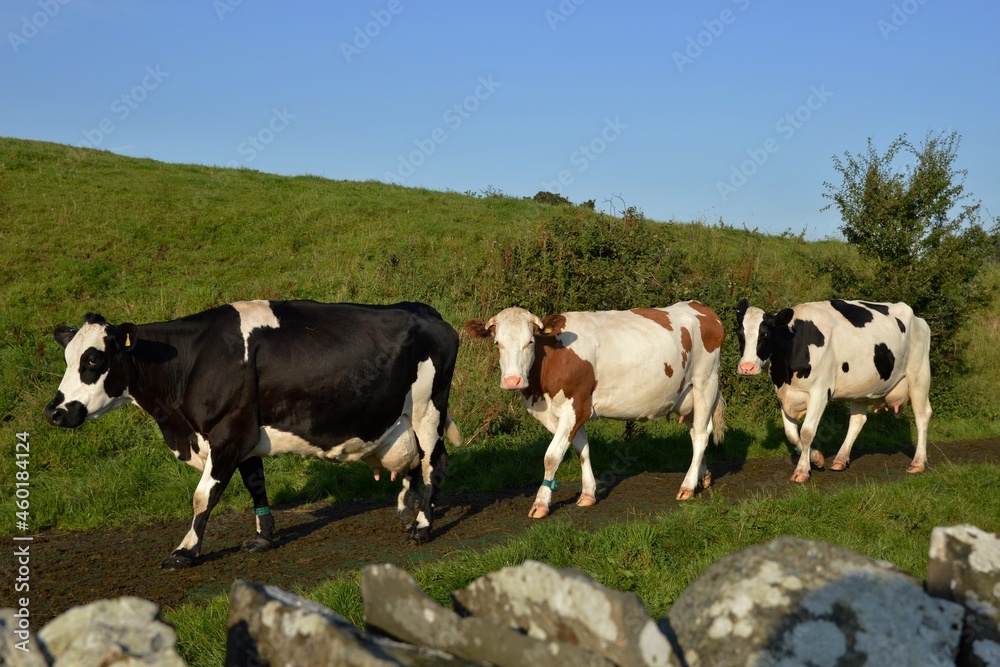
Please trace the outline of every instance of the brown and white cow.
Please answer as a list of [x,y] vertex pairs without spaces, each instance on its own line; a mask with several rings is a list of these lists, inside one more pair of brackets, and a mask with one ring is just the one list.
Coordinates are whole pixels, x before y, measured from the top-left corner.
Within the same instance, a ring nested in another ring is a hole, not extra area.
[[[811,446],[826,405],[830,400],[849,399],[851,413],[847,435],[831,466],[831,470],[844,470],[849,463],[852,446],[867,418],[867,406],[891,408],[896,412],[909,400],[912,406],[917,430],[916,452],[907,472],[920,473],[925,468],[927,429],[932,410],[928,398],[930,384],[929,327],[907,304],[836,300],[806,303],[771,314],[750,305],[745,298],[737,306],[737,331],[741,356],[737,373],[745,376],[756,375],[769,366],[769,373],[780,401],[786,437],[802,452],[791,480],[802,483],[809,479],[810,461],[821,468],[824,463],[822,454]],[[800,430],[796,421],[804,417]]]
[[591,466],[585,424],[592,416],[625,420],[647,420],[677,413],[688,423],[693,446],[692,462],[676,499],[691,499],[699,482],[708,488],[712,478],[703,460],[710,433],[718,443],[724,434],[723,400],[720,394],[718,376],[724,328],[715,311],[693,300],[665,308],[643,308],[626,311],[568,312],[542,319],[521,308],[507,308],[486,322],[470,320],[464,329],[475,338],[492,338],[500,353],[501,389],[521,391],[528,411],[554,435],[544,458],[544,478],[528,516],[538,519],[548,515],[555,473],[571,442],[578,453],[582,470],[582,490],[577,505],[590,506],[596,502],[596,482]]

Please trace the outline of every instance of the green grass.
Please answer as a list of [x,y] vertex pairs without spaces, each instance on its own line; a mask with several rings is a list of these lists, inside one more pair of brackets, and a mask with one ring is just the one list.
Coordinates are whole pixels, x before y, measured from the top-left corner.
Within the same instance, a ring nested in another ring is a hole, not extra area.
[[[557,567],[578,567],[603,585],[637,593],[654,619],[664,616],[676,598],[710,564],[731,552],[784,535],[835,542],[872,558],[887,560],[921,580],[926,574],[930,533],[935,526],[972,523],[988,531],[1000,531],[1000,470],[990,465],[943,465],[920,476],[912,476],[901,482],[865,485],[825,494],[807,486],[782,497],[758,497],[731,504],[719,496],[705,502],[689,503],[653,519],[618,523],[590,532],[576,528],[570,521],[552,517],[508,542],[481,552],[461,551],[445,559],[417,566],[412,572],[420,587],[438,602],[450,606],[450,594],[489,572],[533,558]],[[190,605],[167,611],[165,616],[177,627],[182,654],[191,666],[220,664],[225,639],[226,597],[218,596],[206,605]],[[299,594],[324,604],[360,626],[364,624],[359,572],[351,572]]]
[[[31,529],[80,529],[131,525],[168,517],[190,517],[190,498],[200,473],[174,460],[151,418],[129,406],[70,432],[48,426],[41,415],[66,369],[61,350],[51,337],[54,326],[79,323],[85,311],[101,312],[112,322],[166,320],[241,298],[295,298],[382,303],[411,298],[432,303],[457,328],[468,318],[489,316],[507,305],[553,302],[555,308],[591,297],[621,308],[665,304],[696,297],[716,309],[731,327],[733,304],[745,294],[767,308],[831,296],[831,271],[858,260],[852,248],[837,241],[811,242],[704,223],[629,223],[577,207],[551,206],[511,197],[480,197],[367,182],[342,182],[313,177],[280,177],[251,171],[168,164],[59,145],[0,138],[0,361],[0,419],[10,430],[0,444],[0,476],[13,478],[14,431],[31,433]],[[490,346],[463,336],[449,410],[472,445],[454,452],[443,492],[500,489],[539,481],[548,433],[525,412],[519,398],[497,389],[497,362]],[[948,341],[964,364],[961,376],[933,395],[932,441],[1000,435],[1000,355],[995,342],[1000,303],[995,296],[989,311],[973,318],[958,341]],[[779,424],[777,400],[765,378],[735,378],[736,342],[730,335],[724,346],[722,382],[730,431],[722,448],[710,450],[710,461],[786,455],[788,450]],[[334,465],[285,457],[265,461],[269,491],[275,504],[331,499],[392,497],[397,487],[374,483],[365,465]],[[691,448],[684,427],[662,421],[645,424],[624,458],[605,445],[622,439],[622,423],[598,421],[590,425],[596,474],[687,468]],[[880,414],[868,421],[857,448],[909,446],[915,434],[908,414],[899,421]],[[847,407],[834,404],[823,420],[831,425],[823,449],[834,452],[846,429]],[[0,535],[14,531],[12,485],[0,483]],[[237,482],[228,489],[217,512],[247,508],[249,497]],[[559,471],[559,479],[579,479],[579,464],[570,456]],[[986,280],[997,296],[1000,269],[993,267]],[[634,255],[650,265],[642,268],[621,259]],[[531,262],[538,256],[545,258],[547,275]],[[559,295],[538,291],[558,283]],[[581,294],[582,285],[600,294]]]
[[[111,322],[165,320],[238,299],[291,298],[382,303],[408,299],[429,301],[457,328],[468,318],[489,316],[504,306],[551,303],[555,309],[592,296],[624,309],[696,297],[717,310],[730,327],[733,304],[745,294],[767,309],[832,296],[831,276],[837,267],[859,261],[852,248],[836,241],[813,242],[700,223],[667,222],[635,227],[580,208],[548,206],[510,197],[479,197],[394,186],[160,163],[59,145],[0,138],[0,421],[8,427],[0,449],[0,476],[13,479],[15,431],[31,433],[31,530],[132,526],[167,517],[187,517],[198,472],[174,460],[151,418],[127,407],[70,432],[45,425],[41,410],[54,394],[66,366],[51,334],[55,325],[78,324],[86,311],[102,312]],[[989,466],[938,466],[922,477],[824,495],[807,487],[779,499],[764,497],[731,505],[721,499],[692,503],[652,521],[620,523],[589,534],[556,516],[508,543],[481,553],[467,552],[414,570],[420,585],[439,601],[482,574],[529,558],[582,568],[604,584],[638,593],[657,618],[707,564],[739,548],[785,534],[829,540],[893,562],[919,577],[925,572],[928,533],[934,525],[965,522],[1000,531],[997,471]],[[463,337],[450,409],[471,446],[454,451],[444,492],[509,488],[539,481],[548,432],[526,415],[519,398],[496,389],[497,362],[490,346]],[[1000,435],[1000,353],[995,343],[1000,323],[1000,268],[993,266],[983,281],[994,297],[987,311],[974,316],[956,341],[942,341],[960,361],[957,376],[935,384],[931,441]],[[710,461],[788,455],[773,391],[764,379],[735,378],[736,344],[730,336],[724,347],[723,391],[729,403],[726,445],[709,451]],[[285,457],[264,461],[273,504],[349,498],[391,499],[397,486],[375,483],[365,465],[334,465]],[[589,426],[596,474],[687,468],[691,449],[684,427],[663,421],[644,424],[625,449],[608,446],[622,439],[623,424],[599,420]],[[221,664],[227,601],[221,596],[204,605],[168,610],[190,665]],[[356,572],[304,592],[356,622],[363,616]],[[870,418],[857,448],[909,445],[914,437],[912,419]],[[847,408],[833,404],[828,411],[825,452],[835,451],[846,429]],[[12,483],[0,484],[0,535],[13,532]],[[248,507],[248,494],[236,483],[226,493],[217,513]],[[534,260],[540,248],[561,291],[547,294]],[[570,455],[560,469],[559,480],[579,480],[579,463]],[[652,262],[648,273],[621,259],[631,253]],[[629,245],[628,235],[639,233],[649,252]],[[577,255],[576,243],[589,244],[588,255]],[[601,294],[580,295],[581,285]]]

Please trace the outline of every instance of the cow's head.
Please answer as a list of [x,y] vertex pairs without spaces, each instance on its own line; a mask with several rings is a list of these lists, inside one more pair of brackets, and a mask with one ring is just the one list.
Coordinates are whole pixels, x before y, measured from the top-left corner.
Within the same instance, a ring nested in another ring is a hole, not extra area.
[[544,330],[544,323],[537,317],[525,309],[513,307],[505,309],[484,323],[480,320],[471,320],[465,324],[465,330],[472,336],[478,338],[492,338],[499,352],[501,373],[501,388],[508,390],[520,390],[527,389],[529,384],[528,375],[534,361],[534,344],[536,336]]
[[77,427],[87,419],[93,419],[126,403],[131,399],[127,391],[132,367],[127,357],[137,343],[136,326],[129,323],[116,326],[109,324],[99,315],[88,312],[80,329],[60,327],[55,330],[55,340],[64,348],[67,369],[55,397],[45,408],[46,419],[53,425],[71,428]]
[[765,313],[762,309],[748,306],[748,299],[742,299],[736,307],[737,320],[736,333],[739,343],[741,356],[738,366],[738,374],[748,376],[759,375],[770,363],[776,338],[780,337],[787,338],[790,332],[788,326],[794,316],[794,311],[789,307],[776,314]]

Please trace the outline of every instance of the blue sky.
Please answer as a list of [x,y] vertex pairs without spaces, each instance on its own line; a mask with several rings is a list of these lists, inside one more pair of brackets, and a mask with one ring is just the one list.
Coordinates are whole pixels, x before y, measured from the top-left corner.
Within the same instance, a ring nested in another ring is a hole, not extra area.
[[832,155],[864,150],[869,135],[882,150],[901,132],[920,142],[928,132],[956,131],[963,136],[957,167],[969,170],[966,186],[994,216],[1000,215],[1000,130],[996,121],[1000,104],[1000,2],[917,0],[769,3],[756,0],[657,3],[580,0],[509,2],[386,0],[281,3],[252,0],[105,1],[97,0],[6,0],[0,7],[0,65],[5,103],[0,106],[0,135],[88,146],[164,161],[240,167],[281,174],[314,174],[334,179],[377,180],[457,192],[494,188],[518,197],[553,190],[578,203],[588,199],[638,206],[653,220],[706,220],[774,232],[806,230],[808,239],[838,235],[836,211],[824,211],[823,181],[837,180]]

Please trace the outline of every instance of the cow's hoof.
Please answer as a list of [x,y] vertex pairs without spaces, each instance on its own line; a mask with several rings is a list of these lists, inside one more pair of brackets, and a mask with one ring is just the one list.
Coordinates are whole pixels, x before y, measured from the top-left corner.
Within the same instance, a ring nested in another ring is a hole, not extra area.
[[174,551],[161,562],[161,568],[173,571],[184,569],[190,567],[194,564],[195,560],[193,556],[178,551]]
[[791,481],[801,484],[808,482],[810,478],[809,472],[803,473],[797,472],[791,477]]
[[419,546],[427,543],[430,539],[430,527],[418,527],[414,524],[410,529],[407,536],[407,540],[412,541]]
[[702,477],[701,482],[702,488],[707,489],[711,487],[712,481],[712,477],[711,473],[708,473]]
[[848,466],[848,462],[836,460],[830,465],[830,470],[838,472],[846,470]]
[[549,508],[536,502],[532,507],[529,512],[529,517],[535,519],[540,519],[546,517],[549,513]]
[[594,496],[587,494],[581,494],[577,502],[577,506],[586,507],[592,506],[596,504],[596,499]]
[[681,501],[692,499],[694,495],[694,491],[690,489],[686,489],[682,488],[676,496],[676,500]]
[[816,449],[812,449],[810,453],[810,461],[812,465],[818,469],[823,469],[825,464],[825,459],[822,453]]
[[918,474],[924,472],[925,468],[924,465],[911,464],[907,469],[907,473],[912,474]]
[[271,550],[273,547],[273,542],[260,536],[256,536],[254,539],[245,541],[242,543],[241,548],[243,551],[254,552],[262,552]]

